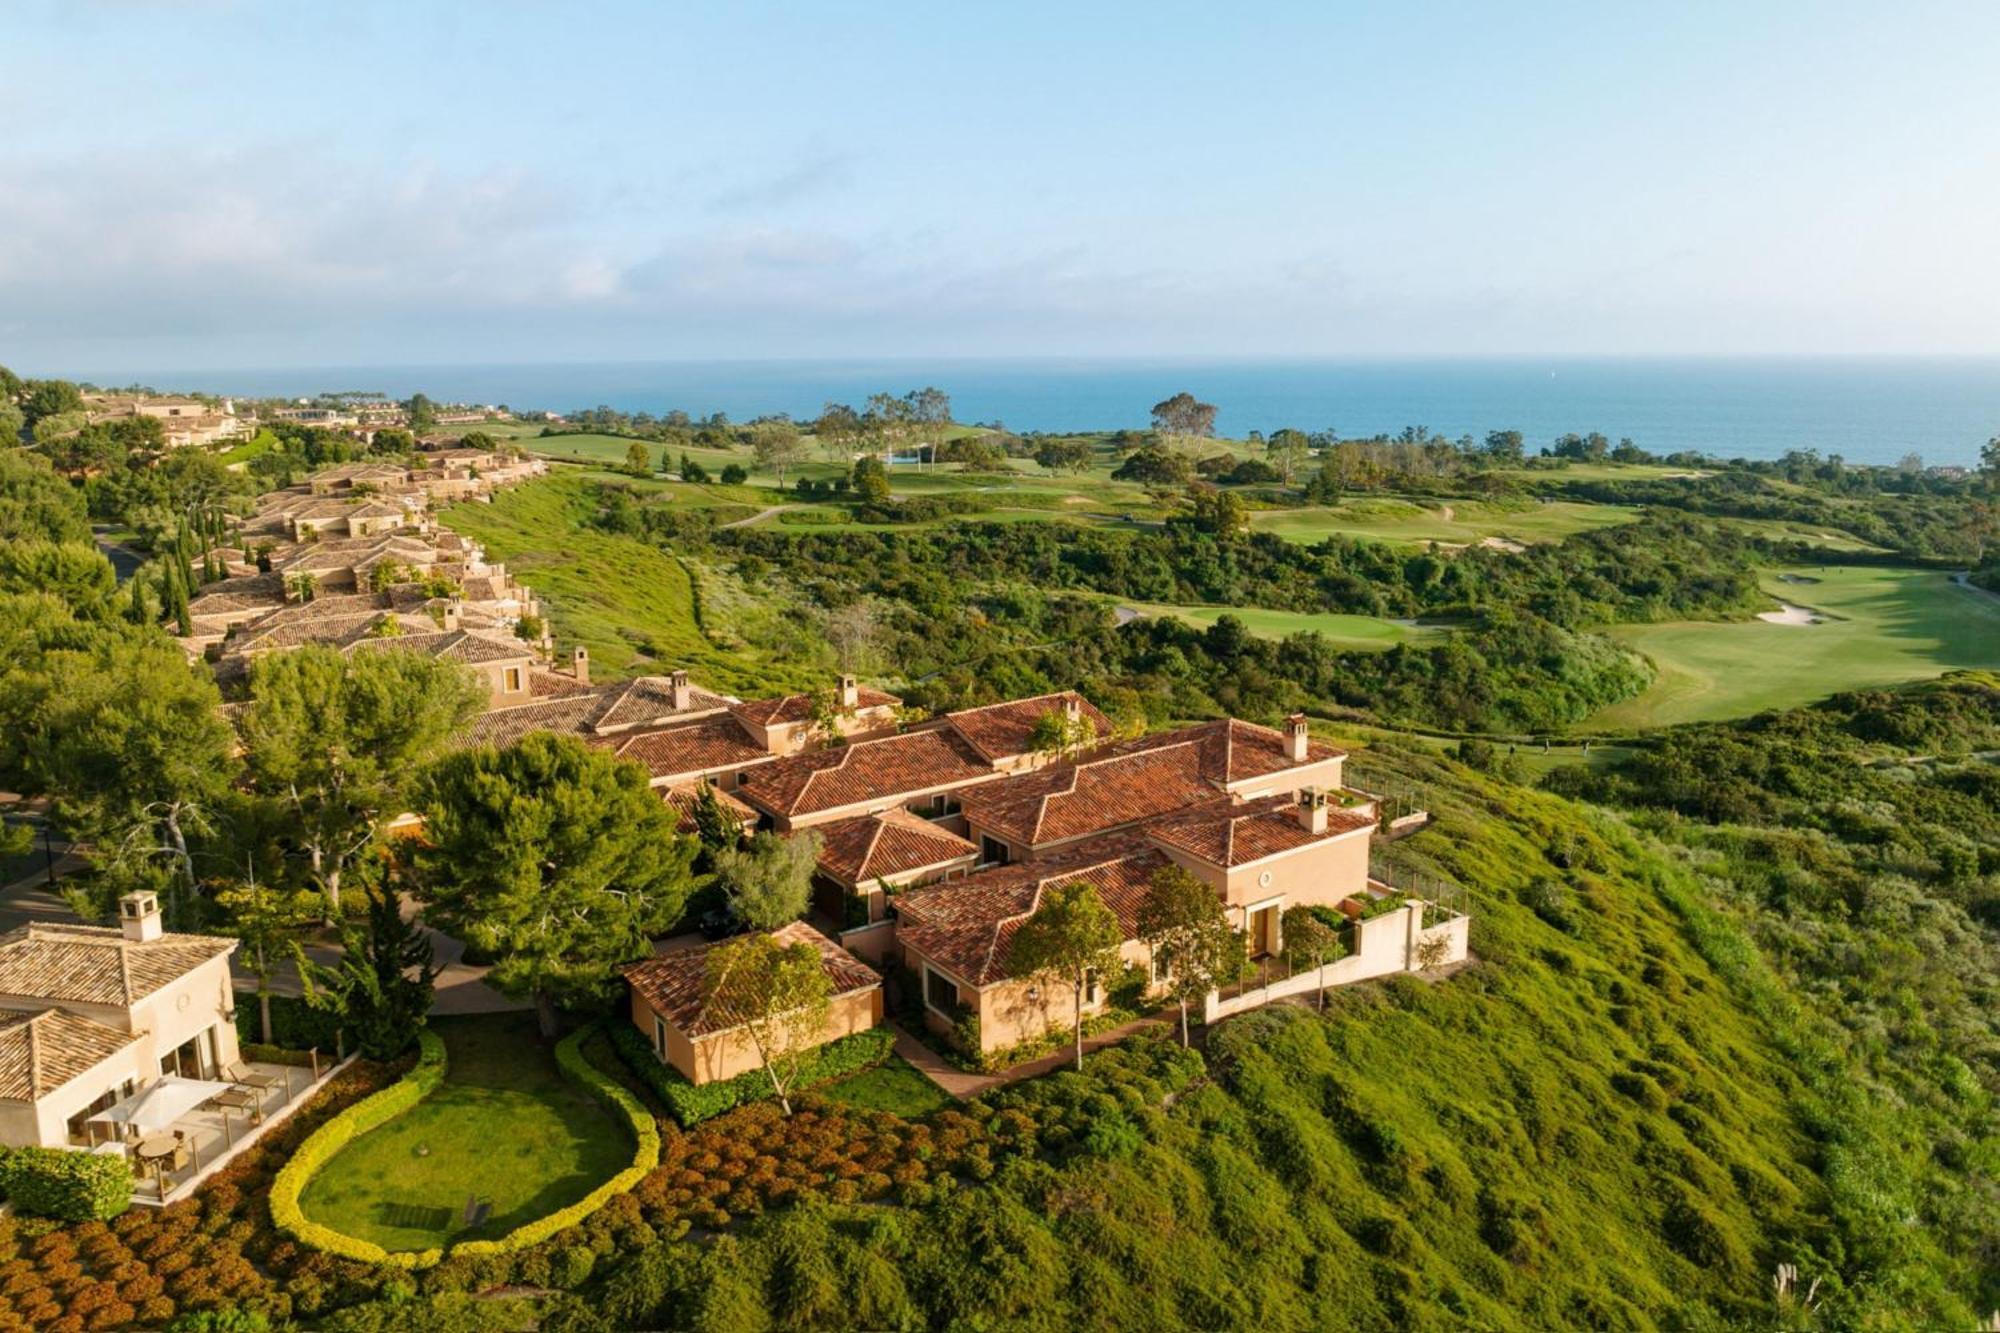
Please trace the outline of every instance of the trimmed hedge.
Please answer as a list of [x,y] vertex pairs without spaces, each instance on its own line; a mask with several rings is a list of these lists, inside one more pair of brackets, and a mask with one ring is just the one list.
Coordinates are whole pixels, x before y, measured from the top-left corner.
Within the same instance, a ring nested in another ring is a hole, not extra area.
[[554,1055],[563,1074],[590,1092],[627,1125],[636,1140],[632,1164],[575,1203],[522,1226],[497,1239],[464,1241],[451,1247],[453,1256],[475,1256],[507,1253],[539,1244],[565,1229],[578,1225],[616,1196],[630,1191],[659,1164],[661,1147],[658,1123],[634,1094],[590,1062],[581,1049],[584,1041],[597,1029],[594,1025],[576,1031],[558,1043]]
[[[396,1252],[306,1219],[299,1201],[307,1183],[347,1142],[413,1108],[443,1082],[447,1067],[445,1044],[429,1029],[421,1030],[418,1064],[399,1082],[361,1101],[323,1125],[301,1145],[274,1180],[270,1194],[271,1215],[278,1229],[305,1245],[351,1260],[416,1269],[430,1268],[445,1258],[445,1248]],[[587,1026],[559,1042],[554,1053],[561,1072],[598,1098],[629,1126],[636,1143],[632,1164],[576,1203],[517,1228],[498,1239],[464,1241],[448,1247],[452,1255],[478,1256],[507,1253],[530,1247],[586,1219],[617,1195],[631,1190],[659,1163],[661,1144],[657,1122],[631,1092],[590,1063],[580,1047],[594,1029]]]
[[110,1220],[124,1213],[130,1206],[133,1184],[132,1168],[123,1156],[35,1146],[7,1150],[0,1160],[0,1192],[22,1213],[78,1222]]
[[[682,1128],[690,1127],[736,1107],[773,1096],[768,1079],[761,1069],[754,1069],[729,1079],[697,1085],[660,1060],[637,1029],[625,1022],[611,1025],[612,1043],[624,1061],[658,1095]],[[886,1060],[895,1044],[893,1029],[877,1027],[824,1044],[805,1058],[797,1085],[801,1090],[870,1068]]]
[[414,1067],[401,1080],[353,1105],[318,1128],[299,1147],[273,1181],[269,1195],[272,1220],[278,1229],[301,1243],[352,1260],[369,1263],[390,1263],[409,1268],[430,1267],[442,1257],[441,1249],[391,1253],[378,1244],[355,1238],[307,1219],[299,1203],[303,1190],[314,1174],[353,1138],[396,1117],[420,1102],[442,1083],[448,1064],[443,1040],[427,1028],[419,1030],[419,1057]]
[[[328,1010],[311,1007],[302,997],[274,995],[270,998],[274,1045],[296,1051],[303,1051],[318,1047],[325,1064],[340,1045],[337,1035],[340,1024],[339,1015]],[[237,1030],[240,1044],[262,1044],[261,1017],[255,994],[238,995]]]

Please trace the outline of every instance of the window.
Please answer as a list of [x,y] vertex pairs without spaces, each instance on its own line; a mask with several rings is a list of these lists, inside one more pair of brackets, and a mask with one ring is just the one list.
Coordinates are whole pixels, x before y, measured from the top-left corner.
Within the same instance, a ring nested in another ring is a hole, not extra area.
[[953,795],[941,793],[929,799],[923,806],[921,813],[932,819],[942,819],[958,814],[961,808],[958,800]]
[[504,677],[505,681],[504,690],[509,693],[519,692],[522,688],[522,672],[520,668],[510,668],[505,669]]
[[1086,971],[1083,1002],[1086,1007],[1096,1005],[1100,997],[1099,975],[1096,969]]
[[968,1007],[962,1002],[956,983],[926,965],[924,972],[925,1001],[928,1007],[954,1021],[964,1014]]
[[667,1059],[667,1037],[666,1026],[662,1018],[655,1014],[653,1021],[653,1036],[656,1053],[663,1062]]
[[981,863],[988,865],[1005,865],[1008,861],[1008,848],[1005,843],[989,836],[981,836]]

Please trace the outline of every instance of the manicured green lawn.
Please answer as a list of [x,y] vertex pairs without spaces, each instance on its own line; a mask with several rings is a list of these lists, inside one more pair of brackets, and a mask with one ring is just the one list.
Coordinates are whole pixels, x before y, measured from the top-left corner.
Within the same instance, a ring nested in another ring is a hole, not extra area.
[[831,1100],[864,1109],[890,1112],[905,1118],[918,1118],[951,1104],[952,1097],[900,1057],[892,1055],[885,1063],[816,1089],[818,1094]]
[[[551,1048],[540,1041],[532,1013],[436,1019],[433,1025],[447,1045],[449,1064],[445,1085],[408,1112],[357,1139],[333,1157],[307,1186],[301,1204],[310,1219],[393,1250],[430,1248],[452,1240],[495,1237],[578,1200],[630,1163],[633,1148],[629,1135],[586,1091],[561,1079]],[[486,1222],[475,1229],[462,1226],[466,1203],[473,1196],[493,1204]]]
[[1951,669],[2000,666],[2000,598],[1953,585],[1946,574],[1932,570],[1828,567],[1788,571],[1790,577],[1816,582],[1788,582],[1776,572],[1763,579],[1765,590],[1779,600],[1819,612],[1826,621],[1812,625],[1695,622],[1614,627],[1612,636],[1649,656],[1659,668],[1658,678],[1646,692],[1589,718],[1584,728],[1642,728],[1743,716],[1767,709],[1796,707],[1844,690],[1888,685],[1935,676]]
[[1407,624],[1388,619],[1355,614],[1286,612],[1279,610],[1123,602],[1119,604],[1148,615],[1171,615],[1205,629],[1225,614],[1237,616],[1255,636],[1281,638],[1304,631],[1317,631],[1340,647],[1361,649],[1386,648],[1445,632],[1441,629]]
[[1260,511],[1252,516],[1253,527],[1297,542],[1317,542],[1335,534],[1393,542],[1471,544],[1490,538],[1524,544],[1555,540],[1581,532],[1636,520],[1639,512],[1631,507],[1564,502],[1413,501],[1383,498],[1352,499],[1335,506]]

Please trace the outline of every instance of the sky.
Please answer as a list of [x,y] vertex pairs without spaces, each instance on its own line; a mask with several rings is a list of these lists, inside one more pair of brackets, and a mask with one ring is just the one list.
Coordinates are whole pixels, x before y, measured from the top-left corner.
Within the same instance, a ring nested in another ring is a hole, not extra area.
[[216,0],[13,0],[0,10],[0,361],[26,371],[821,357],[2000,354],[2000,100],[1992,89],[2000,6],[1989,3],[1368,4],[872,3],[232,3]]

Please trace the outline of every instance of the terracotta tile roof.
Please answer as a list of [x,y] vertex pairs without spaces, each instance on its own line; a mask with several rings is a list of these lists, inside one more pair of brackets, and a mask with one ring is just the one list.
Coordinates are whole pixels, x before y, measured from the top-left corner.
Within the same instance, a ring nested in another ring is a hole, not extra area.
[[670,678],[654,676],[563,690],[546,683],[568,679],[548,673],[531,673],[536,701],[489,711],[472,720],[463,736],[467,743],[505,745],[535,731],[590,735],[600,735],[664,724],[720,709],[730,700],[695,686],[688,710],[675,710]]
[[1090,883],[1116,916],[1125,939],[1137,938],[1137,918],[1154,873],[1168,862],[1164,854],[1127,835],[1097,839],[1058,861],[1018,863],[989,869],[939,886],[901,894],[895,899],[898,943],[931,960],[968,984],[981,987],[1014,975],[1009,958],[1014,932],[1034,912],[1046,890],[1080,881]]
[[899,807],[880,814],[838,821],[816,828],[823,842],[817,865],[824,872],[850,887],[887,877],[928,869],[977,855],[975,844]]
[[[1229,718],[1109,745],[1074,760],[1060,762],[970,791],[961,800],[969,819],[1002,835],[1031,845],[1058,842],[1222,800],[1228,784],[1301,767],[1288,757],[1282,733]],[[1305,764],[1336,757],[1345,752],[1311,742]]]
[[206,962],[234,950],[237,940],[222,937],[171,933],[145,943],[127,941],[120,929],[33,922],[0,936],[0,994],[66,1002],[126,1006],[150,994]]
[[1302,824],[1295,799],[1290,796],[1271,796],[1233,806],[1160,819],[1146,826],[1146,833],[1154,841],[1222,868],[1237,866],[1372,827],[1376,821],[1363,811],[1328,808],[1325,832],[1314,833]]
[[[779,698],[745,701],[732,705],[732,711],[745,721],[757,726],[766,726],[807,721],[812,718],[815,696],[811,694],[795,694]],[[868,687],[858,687],[856,710],[893,708],[901,704],[900,698]]]
[[11,1014],[0,1018],[0,1101],[31,1102],[51,1093],[138,1041],[137,1036],[52,1007],[36,1013]]
[[274,607],[283,602],[284,593],[282,576],[274,573],[260,573],[255,575],[231,577],[204,585],[199,595],[190,599],[189,610],[192,615],[199,616]]
[[1030,736],[1036,724],[1044,715],[1062,713],[1068,703],[1074,700],[1083,716],[1092,722],[1097,738],[1108,737],[1112,729],[1107,717],[1075,691],[1064,691],[1032,698],[1010,701],[946,714],[946,721],[977,751],[991,761],[1026,754],[1030,747]]
[[751,771],[739,790],[747,801],[776,815],[799,816],[991,779],[993,771],[954,734],[940,729],[859,740],[786,758]]
[[695,816],[705,784],[713,792],[725,811],[734,816],[746,827],[754,825],[758,818],[758,812],[741,801],[732,794],[708,784],[690,783],[660,789],[661,798],[680,815],[676,831],[687,834],[697,831]]
[[775,756],[754,742],[736,719],[724,713],[655,730],[621,732],[599,741],[619,757],[644,764],[654,779],[711,773],[775,760]]
[[528,662],[534,658],[534,650],[520,641],[507,642],[462,630],[359,637],[347,645],[348,651],[407,651],[435,658],[469,663]]
[[[627,980],[648,1004],[689,1038],[696,1038],[724,1028],[707,1016],[703,997],[706,963],[716,944],[659,956],[622,969]],[[794,922],[771,933],[773,938],[785,946],[805,942],[819,949],[835,998],[881,985],[881,978],[873,969],[803,922]]]

